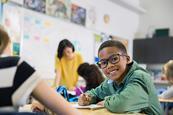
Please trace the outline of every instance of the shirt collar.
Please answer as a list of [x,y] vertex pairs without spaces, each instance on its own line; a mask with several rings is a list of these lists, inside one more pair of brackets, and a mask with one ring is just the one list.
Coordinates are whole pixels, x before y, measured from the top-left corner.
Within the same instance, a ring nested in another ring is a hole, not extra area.
[[1,54],[0,57],[8,57],[10,55],[5,54]]

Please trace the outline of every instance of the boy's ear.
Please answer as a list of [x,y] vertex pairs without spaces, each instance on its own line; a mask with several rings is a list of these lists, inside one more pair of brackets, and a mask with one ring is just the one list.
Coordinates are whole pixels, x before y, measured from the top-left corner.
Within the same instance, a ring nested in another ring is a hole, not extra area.
[[131,63],[131,61],[130,56],[126,56],[127,60],[127,64]]

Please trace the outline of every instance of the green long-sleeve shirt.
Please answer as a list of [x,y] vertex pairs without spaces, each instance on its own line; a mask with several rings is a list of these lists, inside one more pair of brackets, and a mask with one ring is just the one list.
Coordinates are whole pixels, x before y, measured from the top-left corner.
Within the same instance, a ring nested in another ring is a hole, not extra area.
[[108,79],[106,80],[99,86],[95,89],[93,89],[87,92],[88,94],[92,96],[92,103],[96,103],[101,100],[103,100],[105,101],[104,105],[109,111],[114,112],[120,113],[129,112],[129,113],[134,112],[143,112],[150,115],[162,115],[162,110],[160,106],[155,88],[153,84],[153,82],[150,75],[147,72],[147,71],[140,67],[138,65],[134,60],[133,62],[130,66],[130,68],[128,72],[121,83],[119,85],[115,82],[109,83],[109,81]]

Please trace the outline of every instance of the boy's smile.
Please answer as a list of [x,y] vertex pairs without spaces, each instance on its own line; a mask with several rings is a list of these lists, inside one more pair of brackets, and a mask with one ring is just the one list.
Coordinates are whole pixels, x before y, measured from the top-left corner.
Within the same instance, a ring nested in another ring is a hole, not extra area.
[[119,83],[121,82],[124,77],[124,75],[126,71],[126,66],[129,62],[129,56],[126,56],[128,55],[122,53],[118,48],[114,47],[107,47],[103,48],[99,53],[99,55],[101,66],[101,67],[105,75],[110,79]]

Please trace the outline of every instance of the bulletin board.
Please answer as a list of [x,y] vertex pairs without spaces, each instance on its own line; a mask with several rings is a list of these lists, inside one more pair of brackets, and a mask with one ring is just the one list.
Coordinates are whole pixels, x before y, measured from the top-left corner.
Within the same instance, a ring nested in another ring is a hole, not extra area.
[[55,77],[54,69],[55,61],[55,57],[59,41],[65,38],[69,39],[74,44],[76,51],[80,52],[82,55],[85,61],[92,63],[94,62],[94,39],[93,32],[82,26],[78,25],[53,17],[28,9],[24,8],[21,8],[23,15],[21,15],[23,20],[21,39],[21,49],[20,53],[23,58],[31,63],[31,65],[40,71],[40,74],[42,74],[44,78],[50,78],[50,79]]

